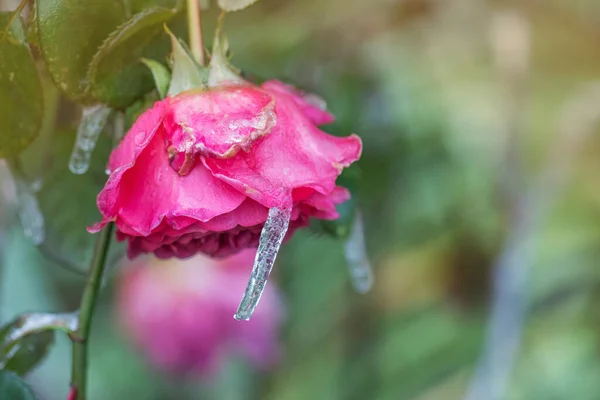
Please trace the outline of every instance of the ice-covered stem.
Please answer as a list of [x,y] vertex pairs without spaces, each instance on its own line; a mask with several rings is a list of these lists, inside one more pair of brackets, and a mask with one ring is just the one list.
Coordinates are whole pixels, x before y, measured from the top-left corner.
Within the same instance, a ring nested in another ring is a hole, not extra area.
[[367,255],[362,214],[358,211],[354,219],[350,234],[344,245],[344,252],[350,274],[352,284],[354,288],[358,293],[365,294],[370,290],[373,284],[373,274],[371,265]]
[[199,64],[200,66],[204,66],[204,55],[202,35],[201,18],[199,0],[187,0],[187,15],[188,23],[189,43],[190,49],[194,58]]
[[75,400],[86,400],[87,377],[88,361],[88,345],[92,319],[100,289],[105,268],[112,235],[115,224],[111,223],[102,230],[97,239],[92,260],[90,266],[88,279],[83,294],[79,313],[78,326],[76,332],[72,335],[73,343],[71,384],[77,394]]
[[250,278],[246,289],[240,304],[234,317],[236,320],[249,320],[253,313],[257,305],[264,290],[267,281],[284,238],[287,232],[291,216],[291,207],[286,209],[272,208],[269,211],[268,217],[261,233],[259,244]]

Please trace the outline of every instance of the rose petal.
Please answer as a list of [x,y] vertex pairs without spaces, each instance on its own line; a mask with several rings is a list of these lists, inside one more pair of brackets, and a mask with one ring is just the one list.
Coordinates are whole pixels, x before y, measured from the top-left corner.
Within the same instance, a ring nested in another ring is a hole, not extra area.
[[326,111],[326,106],[325,101],[316,95],[302,92],[291,85],[289,85],[277,80],[270,80],[262,84],[263,89],[285,96],[291,97],[294,101],[302,110],[305,115],[316,125],[322,125],[332,123],[336,118],[330,113]]
[[[249,151],[253,143],[259,138],[269,133],[275,124],[274,103],[273,97],[258,87],[237,85],[233,87],[224,87],[208,91],[194,91],[186,92],[172,99],[169,114],[165,121],[165,127],[169,133],[168,142],[171,151],[176,155],[174,168],[180,171],[187,160],[194,157],[198,154],[209,157],[226,158],[232,157],[240,150]],[[193,166],[191,164],[186,166],[185,173]]]
[[235,209],[244,201],[245,197],[227,184],[215,178],[201,164],[191,170],[190,174],[182,177],[170,167],[161,130],[159,133],[140,155],[136,166],[123,175],[120,183],[121,189],[118,200],[119,208],[117,219],[117,227],[124,225],[132,228],[140,235],[149,235],[165,218],[170,225],[181,228],[178,224],[178,217],[183,217],[187,221],[191,219],[204,222]]
[[311,188],[320,193],[327,194],[334,190],[336,178],[342,170],[360,157],[362,146],[361,140],[355,135],[341,138],[330,135],[320,130],[309,120],[291,97],[273,92],[276,102],[277,123],[270,134],[254,145],[250,153],[240,153],[229,159],[200,158],[205,166],[210,169],[215,176],[223,180],[266,207],[286,207],[292,204],[292,190],[304,187]]

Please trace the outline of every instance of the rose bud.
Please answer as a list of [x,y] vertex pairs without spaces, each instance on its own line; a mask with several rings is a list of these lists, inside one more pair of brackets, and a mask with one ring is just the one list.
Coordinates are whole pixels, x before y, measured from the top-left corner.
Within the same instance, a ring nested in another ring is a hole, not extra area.
[[276,335],[283,318],[281,303],[273,285],[268,286],[263,295],[263,303],[249,323],[240,324],[231,318],[239,299],[237,295],[245,286],[248,272],[252,265],[254,250],[245,250],[229,258],[216,260],[200,255],[184,261],[179,260],[161,261],[150,257],[140,258],[123,271],[118,282],[118,297],[117,302],[119,319],[127,334],[147,357],[151,364],[164,371],[176,374],[205,374],[216,372],[224,357],[240,354],[258,369],[270,368],[277,361],[280,351]]

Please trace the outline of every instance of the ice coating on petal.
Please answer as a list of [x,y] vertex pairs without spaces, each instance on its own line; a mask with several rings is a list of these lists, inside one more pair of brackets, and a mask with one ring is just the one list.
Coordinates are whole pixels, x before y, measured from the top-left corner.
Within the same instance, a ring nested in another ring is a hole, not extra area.
[[219,158],[231,158],[241,150],[248,152],[256,140],[270,132],[276,122],[274,110],[274,99],[266,92],[248,85],[233,87],[229,86],[202,92],[192,91],[184,93],[172,99],[170,106],[170,112],[165,122],[165,127],[169,133],[168,142],[168,150],[172,167],[182,175],[187,174],[194,167],[196,155]]
[[260,237],[260,241],[251,275],[245,292],[234,318],[238,320],[249,320],[257,306],[264,289],[282,243],[287,232],[290,221],[292,209],[290,208],[285,209],[271,208]]
[[371,265],[367,253],[365,243],[362,215],[359,211],[354,220],[350,235],[344,245],[344,252],[353,286],[357,292],[363,294],[368,292],[371,288],[373,284],[373,274]]
[[70,171],[75,174],[84,174],[89,168],[92,153],[96,145],[96,143],[107,121],[111,111],[108,107],[101,105],[84,108],[81,121],[79,125],[73,150],[70,157],[69,164]]
[[273,92],[276,102],[277,123],[271,133],[255,144],[249,153],[241,152],[229,159],[202,158],[202,162],[217,177],[223,180],[256,201],[269,208],[276,207],[286,208],[292,205],[292,190],[300,188],[309,188],[323,194],[329,194],[335,187],[335,181],[343,169],[359,158],[362,150],[362,144],[359,136],[336,137],[319,130],[314,124],[302,111],[290,96]]
[[291,97],[309,119],[316,125],[322,125],[331,123],[336,119],[331,113],[327,112],[327,105],[324,99],[315,94],[305,93],[292,86],[276,80],[270,80],[262,84],[263,88],[267,90]]

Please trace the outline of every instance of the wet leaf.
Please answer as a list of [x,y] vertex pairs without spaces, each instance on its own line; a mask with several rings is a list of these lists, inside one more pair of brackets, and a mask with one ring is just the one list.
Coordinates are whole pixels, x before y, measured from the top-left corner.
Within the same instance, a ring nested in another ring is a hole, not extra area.
[[161,26],[170,20],[177,12],[175,8],[165,8],[156,6],[181,6],[181,1],[136,1],[132,3],[118,0],[109,0],[98,2],[84,2],[77,0],[45,0],[38,2],[36,8],[37,16],[36,21],[40,50],[54,83],[70,98],[86,103],[102,102],[116,108],[124,108],[153,87],[150,73],[138,62],[142,56],[157,59],[168,54],[168,40],[159,34]]
[[88,75],[93,97],[98,100],[117,107],[123,107],[130,104],[144,93],[152,89],[152,81],[149,71],[139,62],[145,54],[149,44],[152,43],[153,53],[162,53],[164,57],[168,52],[168,44],[164,37],[161,46],[153,42],[161,36],[163,26],[167,23],[177,14],[177,10],[155,7],[144,10],[137,14],[120,26],[107,38],[94,56],[91,62]]
[[218,0],[218,4],[220,8],[224,10],[229,12],[232,11],[237,11],[246,8],[256,2],[258,0]]
[[71,98],[89,101],[94,101],[88,92],[88,84],[87,77],[89,66],[97,51],[113,31],[127,19],[124,2],[117,0],[89,1],[70,0],[45,0],[36,2],[36,17],[38,39],[41,53],[53,80],[60,89]]
[[12,13],[0,13],[0,107],[2,115],[0,119],[0,158],[16,155],[23,150],[38,136],[42,122],[43,106],[42,90],[36,67],[25,38],[25,34],[20,19],[15,17],[13,24],[8,28]]
[[0,331],[0,345],[1,343],[0,364],[3,369],[12,371],[19,375],[25,375],[38,365],[46,356],[54,342],[55,335],[54,331],[47,331],[33,334],[26,336],[22,339],[6,345],[7,338],[23,325],[23,319],[18,318],[3,327]]
[[0,371],[0,399],[21,400],[36,400],[36,397],[25,381],[18,376],[11,372],[2,370],[4,371]]

